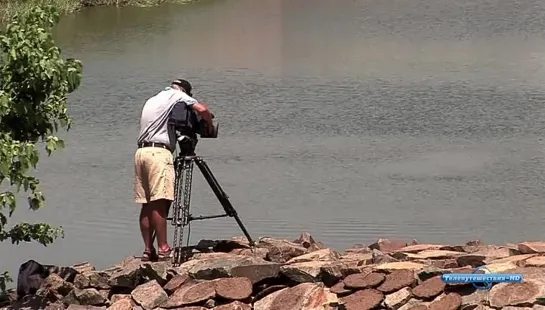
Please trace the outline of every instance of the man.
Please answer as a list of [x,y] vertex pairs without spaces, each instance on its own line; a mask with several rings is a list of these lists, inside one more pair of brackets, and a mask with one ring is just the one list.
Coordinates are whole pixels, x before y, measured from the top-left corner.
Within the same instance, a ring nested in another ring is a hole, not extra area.
[[[142,205],[139,221],[145,249],[141,260],[155,260],[170,257],[172,250],[167,240],[167,224],[166,220],[171,203],[174,199],[174,188],[175,176],[173,160],[173,154],[176,149],[176,132],[168,123],[179,121],[170,119],[175,115],[180,115],[184,113],[173,113],[173,111],[192,109],[204,120],[208,131],[213,133],[214,129],[211,113],[207,107],[193,98],[191,93],[192,87],[188,81],[181,79],[173,80],[171,85],[146,101],[142,111],[140,126],[140,132],[138,140],[138,148],[135,154],[135,202]],[[156,233],[158,249],[157,252],[153,245],[153,237]]]

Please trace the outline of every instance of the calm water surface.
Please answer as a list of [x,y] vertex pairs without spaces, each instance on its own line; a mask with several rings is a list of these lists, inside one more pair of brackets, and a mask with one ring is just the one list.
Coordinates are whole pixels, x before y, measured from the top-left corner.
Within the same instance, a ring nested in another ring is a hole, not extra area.
[[[87,259],[102,268],[142,249],[137,220],[139,209],[132,201],[132,172],[139,114],[145,99],[161,89],[173,77],[186,77],[193,82],[196,97],[208,103],[220,120],[221,138],[200,142],[199,153],[206,158],[252,234],[296,237],[303,230],[336,249],[385,237],[452,243],[478,238],[488,242],[509,242],[545,238],[543,126],[545,90],[545,42],[542,30],[545,25],[545,2],[536,0],[514,1],[486,0],[311,0],[216,0],[189,5],[152,8],[96,8],[65,17],[56,32],[65,53],[83,60],[85,68],[83,85],[70,99],[74,128],[64,135],[68,149],[42,161],[39,171],[48,200],[47,208],[33,214],[20,207],[15,220],[46,221],[65,227],[66,238],[47,248],[36,245],[14,247],[3,244],[0,268],[15,271],[24,259],[33,258],[45,263],[70,264]],[[219,219],[193,224],[192,241],[241,234],[233,219]],[[222,209],[200,175],[196,175],[192,209],[195,214],[214,214]]]

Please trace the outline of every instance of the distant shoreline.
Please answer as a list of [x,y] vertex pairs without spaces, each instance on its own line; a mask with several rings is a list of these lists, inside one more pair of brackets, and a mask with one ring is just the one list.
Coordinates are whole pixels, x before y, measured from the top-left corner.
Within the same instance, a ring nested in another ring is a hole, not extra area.
[[197,0],[55,0],[51,1],[41,0],[32,1],[14,0],[0,0],[0,15],[1,23],[5,24],[10,17],[20,12],[26,11],[31,7],[49,4],[53,4],[59,11],[62,15],[71,14],[87,7],[106,6],[111,6],[124,7],[131,6],[148,7],[155,6],[165,3],[188,4]]

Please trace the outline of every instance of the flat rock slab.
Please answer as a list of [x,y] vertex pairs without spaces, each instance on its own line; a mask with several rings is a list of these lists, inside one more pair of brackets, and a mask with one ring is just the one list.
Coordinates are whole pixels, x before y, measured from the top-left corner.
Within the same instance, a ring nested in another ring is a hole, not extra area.
[[[225,253],[208,253],[196,259],[188,261],[182,264],[177,269],[178,274],[186,274],[196,279],[211,280],[219,278],[235,276],[233,273],[234,268],[244,266],[253,266],[248,268],[253,272],[259,274],[269,274],[271,269],[277,273],[278,273],[279,265],[274,263],[268,262],[260,258],[248,256]],[[244,276],[250,278],[248,274]]]
[[518,266],[522,266],[525,260],[526,260],[537,255],[538,254],[523,254],[519,255],[515,255],[503,258],[487,261],[487,264],[497,264],[510,263],[514,264]]
[[353,289],[358,289],[373,288],[379,286],[385,279],[385,275],[377,272],[367,274],[363,273],[348,275],[343,281],[346,288]]
[[322,267],[329,265],[331,263],[324,261],[305,261],[307,262],[302,262],[284,265],[280,267],[280,272],[287,277],[293,281],[298,283],[313,282],[319,282],[323,279],[321,277],[322,271]]
[[190,278],[187,274],[179,275],[181,274],[177,274],[169,280],[163,287],[163,288],[168,295],[170,295],[180,287],[191,279]]
[[216,310],[252,310],[252,307],[249,305],[244,303],[238,302],[240,301],[236,301],[231,303],[214,307],[213,309]]
[[301,262],[316,261],[334,261],[340,259],[340,255],[336,252],[328,248],[324,249],[323,249],[315,251],[295,257],[286,262],[289,264]]
[[405,261],[407,262],[394,262],[381,264],[373,267],[374,269],[379,270],[397,270],[401,269],[412,270],[420,270],[426,267],[426,265],[419,263],[411,262]]
[[115,302],[109,307],[108,306],[108,310],[133,310],[133,306],[131,300],[129,299],[122,299]]
[[338,295],[339,296],[346,295],[352,293],[352,291],[346,288],[344,283],[342,280],[331,287],[330,290],[333,293]]
[[248,278],[240,277],[236,277],[234,278],[225,278],[214,280],[214,284],[217,296],[230,300],[243,300],[248,298],[251,296],[253,288],[252,283]]
[[410,288],[406,287],[402,289],[390,294],[385,297],[384,304],[390,309],[398,309],[405,304],[411,299],[412,295]]
[[545,253],[545,242],[541,241],[536,241],[534,242],[525,242],[521,243],[518,245],[518,249],[521,253],[525,254],[538,253]]
[[413,285],[417,280],[413,271],[411,270],[396,270],[385,276],[384,282],[376,289],[384,293],[389,293],[394,292],[404,287],[408,287]]
[[433,298],[441,294],[445,290],[446,284],[442,280],[442,276],[436,276],[426,280],[417,286],[412,290],[413,295],[419,298],[424,299],[428,299]]
[[254,305],[254,310],[310,310],[331,303],[338,302],[337,296],[329,292],[321,285],[310,283],[303,283],[296,286],[275,292],[256,302]]
[[415,253],[427,250],[439,250],[444,247],[444,245],[432,244],[418,244],[414,245],[410,245],[399,249],[394,252],[414,253]]
[[525,266],[530,267],[544,267],[545,265],[545,256],[535,256],[537,257],[532,257],[527,259],[525,262]]
[[346,309],[347,310],[368,310],[373,309],[379,306],[384,299],[384,295],[380,292],[374,289],[365,289],[367,290],[362,290],[355,293],[342,298],[341,299]]
[[170,308],[177,308],[182,306],[194,304],[208,300],[214,298],[216,295],[215,285],[213,281],[203,281],[205,282],[190,283],[183,285],[175,291],[161,307],[169,309]]
[[443,295],[436,298],[433,302],[428,305],[428,310],[457,310],[461,307],[462,301],[462,299],[460,295],[456,293],[448,293],[450,294]]
[[521,283],[501,283],[496,285],[491,289],[489,297],[491,307],[520,306],[532,306],[538,297],[540,297],[544,292],[545,284],[530,280],[526,280]]
[[260,239],[257,246],[260,248],[264,248],[268,249],[267,258],[269,261],[277,263],[285,263],[291,259],[308,253],[308,251],[303,245],[299,244],[286,240],[265,237]]

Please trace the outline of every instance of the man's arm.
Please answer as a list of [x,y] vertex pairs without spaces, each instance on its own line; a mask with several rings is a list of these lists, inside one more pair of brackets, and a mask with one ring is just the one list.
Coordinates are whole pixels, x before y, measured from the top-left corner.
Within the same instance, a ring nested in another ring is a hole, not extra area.
[[212,115],[209,109],[204,104],[197,102],[195,102],[195,103],[191,105],[192,109],[200,115],[206,123],[208,132],[212,136],[214,132],[214,127],[212,117]]

